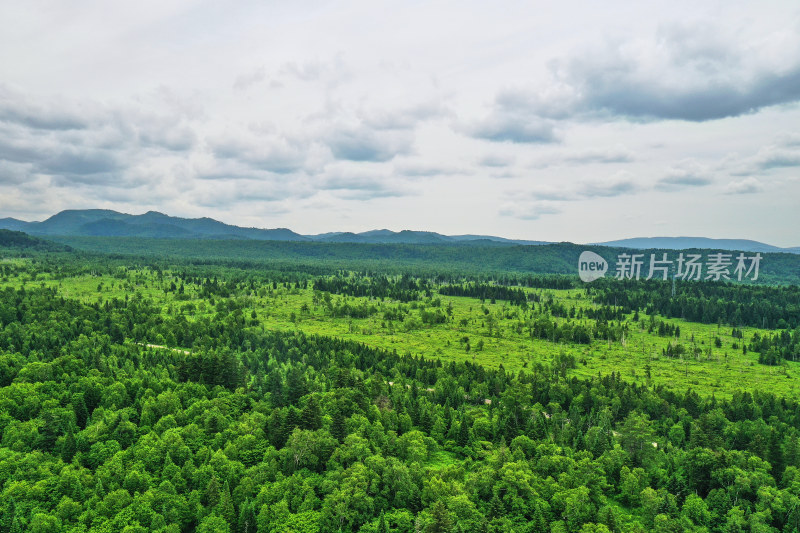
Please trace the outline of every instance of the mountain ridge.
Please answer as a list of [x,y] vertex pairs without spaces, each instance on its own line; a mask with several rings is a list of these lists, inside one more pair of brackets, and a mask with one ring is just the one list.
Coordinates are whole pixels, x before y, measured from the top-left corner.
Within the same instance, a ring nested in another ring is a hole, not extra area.
[[[317,234],[303,235],[286,228],[276,228],[266,229],[231,225],[208,217],[194,218],[177,217],[151,210],[139,215],[133,215],[106,209],[87,209],[83,210],[64,210],[40,222],[29,222],[9,217],[0,219],[0,229],[24,232],[34,236],[134,237],[180,239],[218,239],[336,243],[395,244],[442,244],[503,246],[508,245],[549,245],[552,241],[516,239],[477,234],[447,235],[429,231],[376,229],[362,232],[329,232]],[[632,238],[585,244],[636,249],[701,249],[739,250],[749,252],[779,252],[800,254],[800,246],[783,248],[748,239],[718,239],[703,237],[638,237]]]
[[639,249],[664,249],[673,250],[696,249],[709,249],[738,250],[750,252],[779,253],[800,253],[800,246],[783,248],[771,245],[758,241],[747,239],[719,239],[715,238],[686,236],[672,237],[658,236],[660,237],[639,237],[592,243],[594,245]]

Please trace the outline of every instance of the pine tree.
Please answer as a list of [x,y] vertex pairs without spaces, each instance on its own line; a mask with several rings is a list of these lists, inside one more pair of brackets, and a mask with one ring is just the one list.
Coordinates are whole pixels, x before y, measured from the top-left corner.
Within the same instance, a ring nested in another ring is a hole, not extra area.
[[287,400],[289,405],[297,405],[300,398],[306,395],[308,391],[303,373],[301,369],[293,366],[287,373],[286,388]]
[[225,481],[221,493],[219,505],[219,514],[233,527],[236,523],[236,516],[235,509],[233,504],[228,481]]
[[346,435],[346,427],[344,414],[340,408],[336,406],[333,413],[331,429],[332,436],[336,438],[339,442],[343,442]]
[[425,533],[445,533],[451,531],[453,525],[451,516],[445,506],[441,501],[437,501],[431,509],[431,514],[432,518],[425,528]]
[[466,415],[462,415],[459,427],[459,431],[458,435],[457,444],[462,447],[468,446],[470,442],[470,435],[468,421]]
[[239,533],[255,533],[257,527],[256,520],[256,515],[254,509],[254,505],[248,497],[240,507],[240,509],[236,531]]
[[209,482],[206,488],[204,497],[206,506],[211,509],[217,506],[220,502],[220,490],[219,483],[216,476],[213,476]]
[[309,430],[316,430],[320,428],[322,424],[321,419],[321,411],[317,402],[317,401],[313,395],[309,395],[305,405],[301,413],[301,428]]
[[75,393],[71,399],[71,404],[76,417],[77,426],[82,429],[86,427],[86,424],[89,417],[89,414],[84,395],[83,393]]
[[496,493],[495,493],[492,498],[489,505],[489,518],[496,518],[502,516],[505,512],[505,510],[502,502]]
[[76,451],[76,440],[71,430],[64,439],[61,449],[61,454],[62,460],[66,463],[70,463]]

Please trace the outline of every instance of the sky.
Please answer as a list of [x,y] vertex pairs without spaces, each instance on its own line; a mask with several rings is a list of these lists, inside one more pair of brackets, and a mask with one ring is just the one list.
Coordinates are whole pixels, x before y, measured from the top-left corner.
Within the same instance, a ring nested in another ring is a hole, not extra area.
[[183,217],[210,217],[232,224],[264,228],[286,227],[303,234],[388,228],[584,243],[643,236],[694,236],[753,239],[780,246],[800,246],[800,3],[791,1],[554,2],[384,1],[225,2],[169,0],[47,2],[0,2],[0,216],[40,221],[64,209],[105,208],[138,215],[150,210]]

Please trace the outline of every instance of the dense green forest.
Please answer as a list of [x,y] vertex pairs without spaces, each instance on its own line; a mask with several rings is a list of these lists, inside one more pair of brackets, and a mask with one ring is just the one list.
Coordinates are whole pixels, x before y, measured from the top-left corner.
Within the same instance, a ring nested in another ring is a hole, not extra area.
[[[787,532],[800,531],[800,399],[796,386],[800,339],[797,287],[700,282],[669,283],[604,281],[585,288],[566,276],[471,273],[454,268],[432,273],[371,270],[350,271],[320,263],[293,270],[285,263],[199,262],[185,258],[112,256],[79,252],[14,238],[0,253],[0,531],[329,532]],[[710,381],[673,381],[691,366],[694,372],[713,374]],[[642,345],[636,374],[606,356],[630,360]],[[783,382],[781,389],[757,384]],[[741,382],[743,374],[763,381]]]
[[[81,250],[149,258],[169,257],[194,260],[198,262],[220,261],[263,266],[268,263],[271,268],[314,270],[328,272],[332,269],[361,270],[372,270],[387,274],[399,274],[411,272],[427,276],[462,274],[512,278],[526,278],[533,274],[557,274],[573,276],[577,273],[578,258],[583,250],[592,250],[612,264],[620,254],[631,250],[598,246],[583,246],[570,243],[547,244],[534,246],[485,244],[465,245],[456,244],[381,244],[224,240],[204,239],[198,240],[125,237],[101,237],[49,236],[49,239]],[[769,284],[800,284],[800,254],[782,253],[764,253],[758,282]],[[664,250],[637,250],[646,257],[655,254],[660,257]],[[713,250],[686,250],[687,253],[709,254]]]

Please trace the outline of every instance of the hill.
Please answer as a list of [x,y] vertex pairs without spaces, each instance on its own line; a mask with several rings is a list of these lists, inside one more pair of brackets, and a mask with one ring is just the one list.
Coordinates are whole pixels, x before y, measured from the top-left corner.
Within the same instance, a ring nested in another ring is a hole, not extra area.
[[132,215],[110,210],[91,209],[87,210],[65,210],[41,222],[27,222],[12,218],[0,219],[0,228],[25,232],[32,235],[47,236],[78,236],[131,237],[178,239],[239,239],[308,242],[354,243],[437,244],[451,243],[470,244],[492,243],[510,245],[544,245],[546,241],[516,240],[493,236],[471,235],[446,236],[435,232],[406,230],[395,232],[387,229],[366,231],[361,233],[343,232],[332,232],[315,235],[302,235],[285,228],[266,229],[248,228],[231,225],[206,217],[194,219],[175,217],[153,211],[140,215]]
[[744,239],[719,239],[700,237],[643,237],[609,241],[595,244],[606,246],[640,249],[653,249],[680,250],[693,248],[700,249],[713,249],[768,253],[773,252],[800,253],[800,247],[782,248],[756,241]]
[[42,239],[28,235],[22,232],[0,229],[0,248],[13,249],[29,249],[39,251],[70,251],[70,247],[58,244]]
[[264,240],[282,241],[286,240],[303,241],[308,239],[303,236],[284,228],[270,229],[246,228],[227,224],[208,218],[191,219],[171,216],[153,211],[140,215],[133,215],[121,213],[111,210],[65,210],[41,222],[25,222],[14,219],[0,219],[0,228],[20,230],[32,235],[47,236],[57,235],[70,236],[104,236],[190,239],[213,238]]
[[[235,239],[202,240],[119,237],[52,236],[51,240],[85,251],[152,258],[177,258],[200,262],[216,262],[258,264],[283,269],[302,269],[312,272],[327,272],[337,269],[370,270],[375,269],[396,273],[402,272],[464,274],[481,274],[492,277],[505,275],[558,274],[578,279],[578,259],[583,251],[590,250],[602,256],[609,264],[608,277],[613,277],[618,256],[630,249],[558,243],[537,246],[503,245],[489,241],[473,241],[472,246],[449,242],[436,244],[258,241]],[[800,255],[785,253],[763,253],[757,283],[772,284],[800,284]],[[644,260],[641,272],[642,278],[646,277],[650,254],[663,254],[664,250],[641,250]],[[718,250],[687,249],[683,252],[700,254],[704,258]],[[669,251],[669,259],[676,260],[677,252]]]
[[[455,244],[475,246],[508,246],[553,244],[549,241],[537,240],[511,239],[496,236],[470,234],[458,235],[446,235],[429,231],[375,229],[358,233],[337,231],[310,235],[303,235],[285,228],[264,229],[231,225],[206,217],[195,219],[176,217],[153,211],[138,215],[126,214],[111,210],[90,209],[86,210],[65,210],[41,222],[27,222],[13,218],[0,218],[0,229],[23,231],[31,235],[46,236],[93,237],[133,237],[167,239],[208,239],[280,241],[334,243],[391,244]],[[621,248],[670,250],[701,249],[732,250],[751,252],[772,253],[782,252],[800,254],[800,247],[782,248],[756,241],[743,239],[714,239],[702,237],[646,237],[592,243],[601,246]]]

